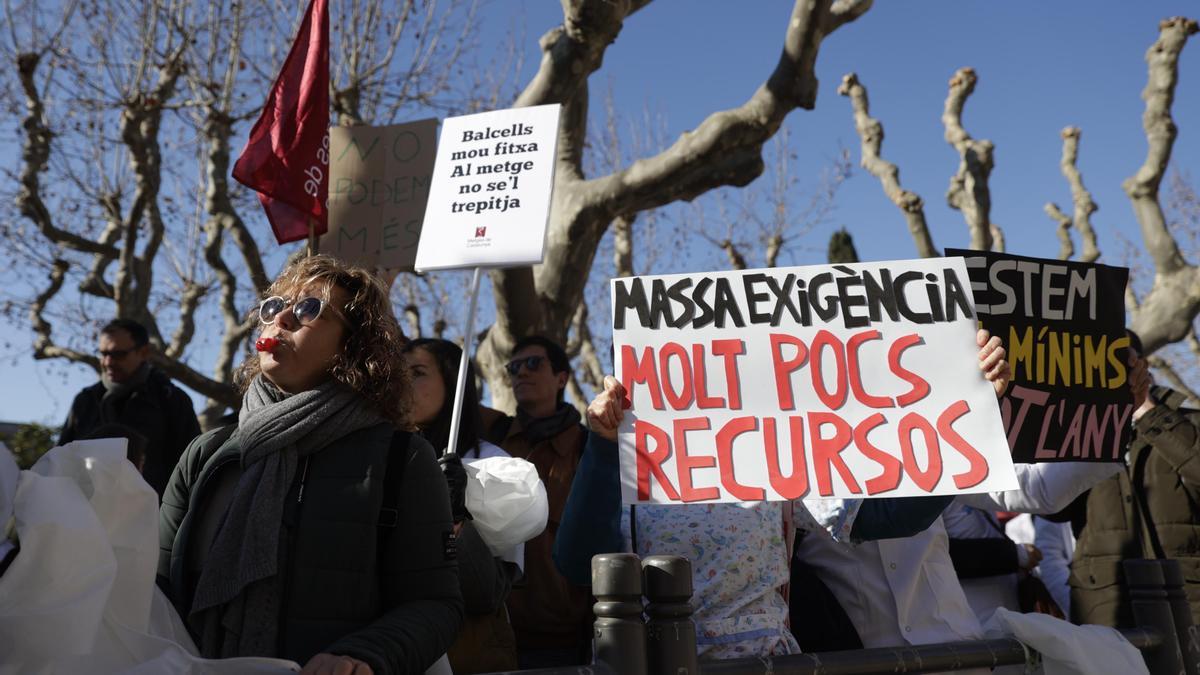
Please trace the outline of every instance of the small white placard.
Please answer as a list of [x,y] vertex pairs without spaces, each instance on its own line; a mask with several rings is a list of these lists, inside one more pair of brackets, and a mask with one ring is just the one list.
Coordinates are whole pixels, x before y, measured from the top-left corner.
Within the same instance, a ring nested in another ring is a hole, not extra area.
[[560,108],[559,104],[501,110],[450,118],[444,120],[416,260],[417,270],[475,267],[498,267],[536,264],[542,261],[553,182],[558,124]]

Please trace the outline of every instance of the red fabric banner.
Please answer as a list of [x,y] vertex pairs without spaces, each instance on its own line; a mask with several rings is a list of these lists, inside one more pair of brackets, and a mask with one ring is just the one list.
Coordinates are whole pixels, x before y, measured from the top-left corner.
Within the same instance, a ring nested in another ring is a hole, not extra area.
[[310,0],[305,18],[277,79],[270,91],[260,117],[252,129],[247,143],[233,170],[233,178],[258,192],[278,243],[282,244],[307,238],[311,219],[317,236],[327,230],[327,210],[329,150],[328,130],[330,117],[329,84],[329,25],[327,0]]

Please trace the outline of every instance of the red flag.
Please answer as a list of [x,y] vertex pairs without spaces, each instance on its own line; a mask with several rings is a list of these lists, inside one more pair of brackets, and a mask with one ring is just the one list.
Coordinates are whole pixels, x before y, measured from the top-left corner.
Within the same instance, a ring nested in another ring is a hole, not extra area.
[[260,117],[252,129],[247,143],[233,170],[233,178],[258,193],[279,244],[305,239],[308,235],[310,218],[314,222],[315,234],[324,234],[327,228],[327,210],[329,147],[328,129],[330,116],[329,87],[329,25],[327,0],[310,0],[303,23],[278,77],[267,98]]

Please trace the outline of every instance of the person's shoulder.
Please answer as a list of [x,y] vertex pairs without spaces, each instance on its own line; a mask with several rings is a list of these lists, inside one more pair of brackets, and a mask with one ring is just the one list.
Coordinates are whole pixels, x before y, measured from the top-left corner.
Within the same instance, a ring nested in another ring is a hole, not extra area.
[[237,428],[236,425],[227,425],[217,427],[201,433],[188,444],[181,456],[179,463],[186,467],[190,476],[195,477],[206,464],[216,455],[218,451],[229,443]]
[[98,381],[90,385],[85,387],[78,391],[74,398],[74,402],[77,403],[87,400],[102,397],[105,391],[105,388],[102,382]]
[[413,458],[420,456],[427,456],[431,460],[436,462],[436,453],[430,443],[418,433],[403,429],[387,424],[371,429],[387,434],[393,452],[400,451],[411,462]]
[[211,453],[214,452],[226,443],[230,439],[237,428],[236,424],[229,424],[216,427],[203,432],[194,438],[189,444],[188,449]]
[[514,424],[515,418],[495,409],[480,404],[479,408],[481,427],[481,440],[486,440],[494,444],[501,444]]
[[[174,382],[172,378],[160,368],[153,366],[147,378],[147,384],[151,387],[159,391],[165,396],[170,397],[187,396],[186,392]],[[189,402],[190,404],[190,397],[188,397]]]

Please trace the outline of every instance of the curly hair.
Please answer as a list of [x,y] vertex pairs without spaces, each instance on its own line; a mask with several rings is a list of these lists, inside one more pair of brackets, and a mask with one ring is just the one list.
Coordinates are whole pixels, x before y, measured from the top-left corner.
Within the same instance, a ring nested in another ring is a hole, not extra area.
[[[327,303],[331,300],[331,288],[338,286],[350,297],[349,303],[339,309],[346,319],[347,333],[341,350],[334,358],[330,371],[332,377],[357,392],[384,417],[397,426],[406,426],[411,399],[409,377],[403,354],[406,339],[394,315],[388,291],[378,279],[365,269],[348,265],[330,256],[316,255],[299,259],[287,265],[264,293],[264,297],[278,296],[290,297],[304,289],[318,287]],[[237,379],[243,392],[261,371],[258,357],[252,354],[240,367]]]

